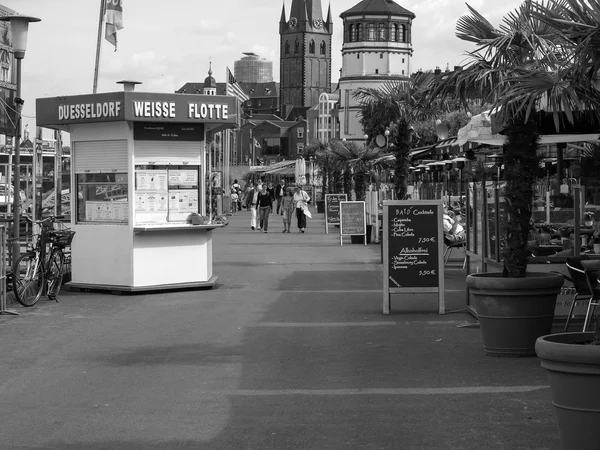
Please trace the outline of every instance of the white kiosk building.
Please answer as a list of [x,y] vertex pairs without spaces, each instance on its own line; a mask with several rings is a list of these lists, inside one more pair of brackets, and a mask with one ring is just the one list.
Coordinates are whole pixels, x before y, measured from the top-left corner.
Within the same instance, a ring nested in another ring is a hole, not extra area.
[[235,97],[211,95],[143,93],[133,91],[134,82],[123,82],[126,90],[119,92],[37,99],[37,125],[70,132],[72,153],[71,198],[71,227],[76,233],[72,245],[72,287],[119,291],[134,291],[213,286],[217,279],[212,270],[212,230],[220,225],[188,223],[193,214],[206,216],[206,132],[235,127],[237,114]]

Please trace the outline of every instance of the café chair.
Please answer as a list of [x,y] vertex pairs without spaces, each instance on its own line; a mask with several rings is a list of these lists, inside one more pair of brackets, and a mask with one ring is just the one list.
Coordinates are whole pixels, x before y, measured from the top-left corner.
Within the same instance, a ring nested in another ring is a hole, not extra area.
[[566,279],[572,283],[575,291],[565,325],[564,332],[567,332],[570,321],[573,316],[573,312],[576,302],[583,299],[591,300],[592,294],[589,288],[585,274],[585,270],[583,266],[583,262],[590,262],[598,264],[599,269],[600,267],[600,260],[588,261],[586,255],[578,257],[568,257],[566,260],[566,266],[569,273],[569,276],[564,275]]
[[461,249],[465,252],[465,256],[463,262],[463,270],[466,266],[466,241],[463,239],[454,241],[444,232],[444,243],[446,247],[443,258],[444,258],[444,265],[446,265],[452,253],[453,249]]
[[594,315],[595,307],[600,305],[600,268],[597,264],[593,269],[589,263],[593,261],[585,261],[586,264],[582,264],[585,270],[585,274],[589,290],[592,295],[589,302],[582,332],[586,331]]

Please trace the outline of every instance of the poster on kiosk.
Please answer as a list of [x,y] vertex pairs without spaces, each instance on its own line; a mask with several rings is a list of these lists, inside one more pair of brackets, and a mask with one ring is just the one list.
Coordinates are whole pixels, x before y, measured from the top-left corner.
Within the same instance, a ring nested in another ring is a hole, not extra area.
[[211,132],[228,130],[236,126],[237,102],[235,97],[137,92],[133,89],[135,82],[123,82],[125,91],[86,95],[37,99],[37,123],[43,127],[70,132],[72,169],[71,182],[74,200],[70,203],[71,226],[76,233],[72,246],[72,288],[91,288],[118,291],[152,290],[214,286],[217,279],[212,270],[212,231],[222,225],[196,219],[206,215],[207,188],[204,182],[207,178],[206,134]]

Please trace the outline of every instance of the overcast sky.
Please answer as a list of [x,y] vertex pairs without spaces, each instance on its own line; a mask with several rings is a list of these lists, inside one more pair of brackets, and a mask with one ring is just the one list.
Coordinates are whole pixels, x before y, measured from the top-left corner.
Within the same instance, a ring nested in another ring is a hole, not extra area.
[[[144,82],[137,90],[153,92],[173,92],[187,82],[202,82],[207,75],[209,60],[212,60],[213,75],[219,83],[225,81],[225,67],[233,69],[234,61],[242,56],[242,52],[254,52],[273,61],[275,81],[279,81],[279,24],[283,0],[123,0],[124,29],[118,34],[118,52],[103,39],[98,92],[109,92],[123,89],[114,82],[125,79]],[[43,21],[31,24],[26,55],[22,65],[22,97],[25,101],[23,123],[35,130],[35,98],[92,93],[100,2],[96,0],[0,0],[2,4],[22,14],[39,17]],[[413,24],[413,70],[452,67],[463,62],[467,44],[455,37],[456,19],[468,11],[463,0],[402,0],[397,3],[416,14]],[[331,8],[334,19],[332,82],[335,87],[341,64],[342,30],[341,13],[358,4],[360,0],[331,0]],[[520,4],[522,0],[505,0],[501,2],[486,0],[470,0],[469,4],[498,26],[502,17]],[[329,5],[328,0],[322,0],[324,19]],[[292,0],[284,0],[288,15]]]

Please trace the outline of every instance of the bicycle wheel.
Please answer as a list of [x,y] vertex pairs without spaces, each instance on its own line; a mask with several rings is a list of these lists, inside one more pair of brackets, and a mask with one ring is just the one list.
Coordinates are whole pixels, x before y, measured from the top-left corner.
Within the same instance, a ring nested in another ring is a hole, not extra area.
[[62,286],[63,274],[64,254],[60,248],[56,247],[52,249],[48,262],[48,265],[46,271],[47,293],[47,297],[52,300],[56,300]]
[[25,253],[17,261],[14,267],[13,274],[13,289],[17,300],[24,306],[29,307],[35,305],[41,297],[44,286],[44,274],[40,263],[35,253]]

